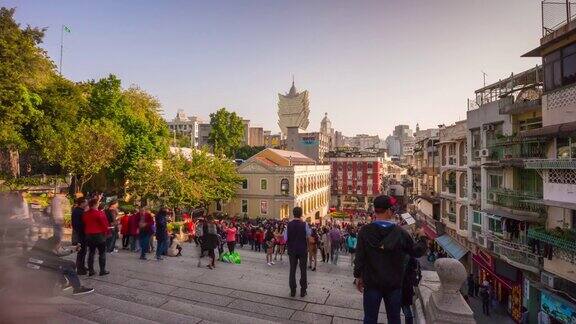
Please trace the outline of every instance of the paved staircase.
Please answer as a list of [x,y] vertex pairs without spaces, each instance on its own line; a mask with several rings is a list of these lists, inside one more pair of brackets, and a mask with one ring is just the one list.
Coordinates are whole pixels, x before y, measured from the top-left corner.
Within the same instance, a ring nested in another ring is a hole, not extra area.
[[[228,264],[219,262],[215,270],[197,267],[197,249],[192,245],[185,244],[183,252],[184,256],[176,258],[166,258],[162,261],[150,260],[141,262],[136,254],[123,251],[108,256],[108,269],[111,273],[107,276],[81,277],[83,284],[96,289],[94,293],[77,297],[65,293],[48,301],[59,311],[48,318],[51,323],[260,323],[360,323],[363,316],[361,295],[354,289],[350,260],[347,255],[341,255],[338,266],[319,262],[316,272],[308,271],[309,288],[307,297],[289,298],[288,279],[288,257],[271,267],[266,265],[264,253],[256,253],[246,249],[239,249],[243,261],[241,265]],[[381,312],[380,321],[385,322],[386,315]]]

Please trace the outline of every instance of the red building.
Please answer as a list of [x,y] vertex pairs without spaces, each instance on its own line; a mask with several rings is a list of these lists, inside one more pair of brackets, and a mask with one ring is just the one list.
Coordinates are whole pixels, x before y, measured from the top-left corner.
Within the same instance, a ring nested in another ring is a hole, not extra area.
[[332,201],[332,205],[340,210],[367,210],[375,197],[382,193],[382,189],[384,158],[377,156],[334,156],[327,158],[331,164],[331,178],[332,182],[331,187]]

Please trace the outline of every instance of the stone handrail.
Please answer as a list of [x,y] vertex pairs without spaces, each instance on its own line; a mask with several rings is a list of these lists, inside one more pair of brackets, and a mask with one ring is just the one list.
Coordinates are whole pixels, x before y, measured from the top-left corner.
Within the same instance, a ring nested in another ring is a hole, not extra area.
[[417,293],[418,299],[415,305],[417,317],[417,323],[440,324],[440,323],[467,324],[476,323],[473,312],[465,300],[460,292],[460,288],[466,279],[467,273],[463,265],[457,260],[450,258],[440,258],[434,264],[436,272],[430,271],[422,271],[422,279],[417,289]]

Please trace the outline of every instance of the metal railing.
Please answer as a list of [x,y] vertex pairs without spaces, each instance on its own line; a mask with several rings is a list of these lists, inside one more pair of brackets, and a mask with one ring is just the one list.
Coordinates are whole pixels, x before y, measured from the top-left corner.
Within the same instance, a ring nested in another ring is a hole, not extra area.
[[489,238],[492,242],[491,251],[508,259],[520,265],[526,265],[538,269],[542,267],[543,263],[542,257],[536,254],[532,253],[530,247],[526,245],[511,242],[501,239],[496,236],[488,234]]
[[542,213],[546,212],[546,207],[539,204],[528,202],[526,200],[542,199],[542,193],[526,192],[503,188],[488,188],[488,203],[512,209],[538,213]]
[[445,212],[445,217],[447,217],[448,218],[450,222],[455,223],[456,223],[456,214],[454,213],[449,212]]
[[546,158],[546,139],[533,139],[529,140],[525,139],[520,139],[513,137],[505,137],[503,138],[495,139],[488,142],[488,147],[490,150],[490,157],[495,160],[512,159],[541,158]]
[[524,165],[526,169],[576,169],[576,159],[529,159],[524,161]]
[[542,36],[544,37],[555,32],[564,26],[568,26],[576,20],[576,2],[572,0],[567,1],[542,1],[541,7],[542,15]]

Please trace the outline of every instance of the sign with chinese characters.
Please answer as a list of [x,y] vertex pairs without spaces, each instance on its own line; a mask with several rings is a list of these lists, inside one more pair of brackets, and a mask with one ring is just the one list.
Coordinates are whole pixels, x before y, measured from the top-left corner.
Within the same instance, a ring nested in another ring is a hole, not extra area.
[[541,293],[541,308],[544,312],[558,320],[564,323],[576,323],[576,309],[573,305],[571,307],[560,299],[543,290]]
[[318,140],[313,136],[305,136],[301,138],[301,144],[304,145],[309,146],[318,145]]

